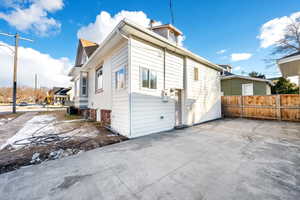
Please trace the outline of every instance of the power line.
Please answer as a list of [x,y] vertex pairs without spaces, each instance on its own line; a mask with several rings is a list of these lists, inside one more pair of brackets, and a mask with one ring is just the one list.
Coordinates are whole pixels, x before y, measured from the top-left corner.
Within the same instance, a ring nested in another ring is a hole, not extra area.
[[171,24],[175,25],[174,24],[174,14],[173,9],[172,0],[169,0],[169,6],[171,18]]

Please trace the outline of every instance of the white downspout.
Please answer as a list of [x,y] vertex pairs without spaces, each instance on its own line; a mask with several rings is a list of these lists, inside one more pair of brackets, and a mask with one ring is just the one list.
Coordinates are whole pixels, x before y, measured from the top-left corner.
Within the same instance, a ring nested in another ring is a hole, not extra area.
[[164,51],[163,56],[164,54],[163,63],[163,81],[164,79],[163,84],[163,89],[165,92],[166,86],[166,48],[164,48]]
[[129,101],[129,137],[131,137],[132,133],[132,99],[131,82],[131,43],[132,39],[130,37],[128,40],[128,85]]
[[132,103],[131,80],[131,36],[126,36],[120,29],[122,28],[119,28],[118,31],[119,34],[124,38],[128,40],[128,89],[129,107],[129,138],[131,137],[132,133]]

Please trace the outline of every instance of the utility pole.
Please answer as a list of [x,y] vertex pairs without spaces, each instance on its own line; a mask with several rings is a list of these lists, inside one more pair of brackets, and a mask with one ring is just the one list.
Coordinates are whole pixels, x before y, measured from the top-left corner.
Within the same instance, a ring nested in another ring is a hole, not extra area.
[[35,91],[34,89],[35,93],[35,103],[37,103],[37,74],[35,74]]
[[10,37],[14,37],[15,39],[15,43],[14,58],[14,62],[13,79],[13,105],[12,112],[15,113],[16,113],[16,106],[17,88],[17,72],[18,56],[18,52],[19,40],[24,40],[28,41],[33,42],[33,40],[26,38],[20,37],[18,33],[15,34],[15,35],[4,33],[0,33],[0,35],[2,35]]

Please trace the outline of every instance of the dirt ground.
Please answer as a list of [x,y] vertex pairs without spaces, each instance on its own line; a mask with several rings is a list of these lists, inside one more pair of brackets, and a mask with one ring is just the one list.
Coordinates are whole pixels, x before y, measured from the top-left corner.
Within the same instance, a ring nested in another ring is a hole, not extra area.
[[[6,143],[2,144],[0,152],[0,173],[3,173],[14,170],[27,165],[38,164],[44,161],[58,159],[67,156],[77,154],[81,152],[116,143],[126,140],[128,138],[114,134],[102,127],[100,123],[83,120],[80,116],[71,116],[66,114],[65,111],[57,111],[55,112],[41,112],[37,113],[29,120],[23,126],[15,135],[7,139]],[[6,134],[4,132],[0,134]]]

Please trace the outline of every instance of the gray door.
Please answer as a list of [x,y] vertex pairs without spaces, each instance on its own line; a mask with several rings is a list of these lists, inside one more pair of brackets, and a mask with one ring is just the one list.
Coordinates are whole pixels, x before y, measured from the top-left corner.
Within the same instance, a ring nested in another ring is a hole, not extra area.
[[182,93],[181,95],[182,91],[180,89],[176,89],[175,94],[175,126],[179,126],[182,125]]

